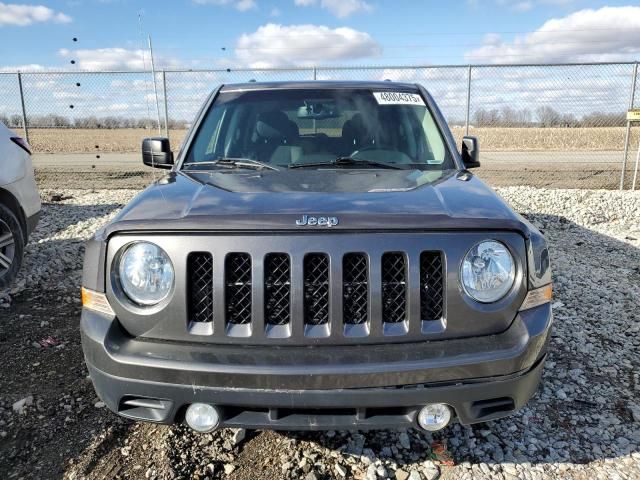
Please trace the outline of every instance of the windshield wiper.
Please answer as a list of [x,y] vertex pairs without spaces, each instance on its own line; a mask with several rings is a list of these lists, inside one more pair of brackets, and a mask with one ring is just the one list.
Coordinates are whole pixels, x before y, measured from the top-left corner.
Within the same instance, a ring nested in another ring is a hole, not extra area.
[[224,157],[214,161],[194,162],[188,162],[183,164],[182,167],[210,165],[211,166],[215,166],[223,168],[247,168],[259,170],[264,169],[279,170],[279,169],[266,163],[251,159],[245,158],[228,158]]
[[339,167],[344,166],[355,166],[402,170],[403,167],[381,162],[377,162],[369,160],[355,158],[347,156],[341,156],[331,161],[307,163],[300,163],[292,164],[287,168],[312,168],[326,166],[335,166]]

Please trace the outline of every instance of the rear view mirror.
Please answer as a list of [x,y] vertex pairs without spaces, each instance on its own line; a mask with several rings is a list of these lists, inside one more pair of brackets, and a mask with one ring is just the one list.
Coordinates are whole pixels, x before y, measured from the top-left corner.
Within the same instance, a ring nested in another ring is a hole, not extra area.
[[297,117],[301,119],[315,119],[317,120],[333,118],[337,118],[341,115],[335,103],[334,102],[305,100],[305,105],[298,108]]
[[461,154],[464,165],[467,169],[480,167],[479,154],[479,144],[477,138],[472,136],[466,136],[462,138]]
[[171,151],[169,139],[164,137],[151,137],[149,138],[145,138],[142,143],[142,155],[144,164],[151,167],[169,169],[173,167],[173,154]]

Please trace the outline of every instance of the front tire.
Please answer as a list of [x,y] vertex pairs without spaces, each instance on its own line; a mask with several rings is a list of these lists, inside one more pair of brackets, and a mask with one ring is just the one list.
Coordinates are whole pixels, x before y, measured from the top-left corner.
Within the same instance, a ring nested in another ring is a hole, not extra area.
[[24,234],[18,220],[12,211],[0,203],[0,288],[6,288],[15,278],[21,266],[24,250]]

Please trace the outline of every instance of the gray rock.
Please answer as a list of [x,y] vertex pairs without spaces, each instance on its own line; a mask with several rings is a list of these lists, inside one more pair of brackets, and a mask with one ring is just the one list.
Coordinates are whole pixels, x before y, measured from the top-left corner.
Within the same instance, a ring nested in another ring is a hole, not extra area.
[[366,474],[366,480],[377,480],[376,464],[370,464],[367,469]]
[[395,476],[396,480],[407,480],[409,477],[409,473],[404,470],[400,469],[399,469],[395,471]]
[[246,430],[242,428],[237,428],[239,429],[233,429],[232,442],[235,447],[239,444],[245,439],[246,435]]
[[362,454],[365,442],[365,437],[361,434],[353,434],[349,442],[343,451],[344,454],[349,455],[360,457]]
[[427,480],[437,480],[440,476],[440,469],[432,460],[428,460],[423,462],[421,466],[422,468],[422,472]]
[[410,440],[408,434],[405,432],[401,432],[398,438],[399,443],[402,447],[403,448],[408,450],[411,446],[410,444]]
[[19,414],[21,414],[25,413],[26,409],[26,407],[31,406],[33,403],[33,397],[32,395],[28,395],[28,396],[21,399],[13,403],[12,407],[13,411]]

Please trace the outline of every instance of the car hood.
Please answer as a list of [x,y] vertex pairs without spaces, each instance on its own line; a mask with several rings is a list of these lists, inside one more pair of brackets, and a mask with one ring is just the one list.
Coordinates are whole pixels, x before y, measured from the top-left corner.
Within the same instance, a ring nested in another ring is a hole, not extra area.
[[[311,230],[315,231],[364,229],[371,230],[409,229],[414,230],[449,229],[501,229],[526,231],[524,221],[488,186],[468,172],[449,171],[445,172],[410,170],[366,170],[336,169],[332,170],[250,171],[244,170],[180,172],[172,172],[154,183],[131,201],[105,229],[107,235],[117,231],[149,230],[154,231],[188,230],[193,231],[267,230]],[[304,215],[338,217],[338,224],[333,226],[297,226],[295,221]]]

